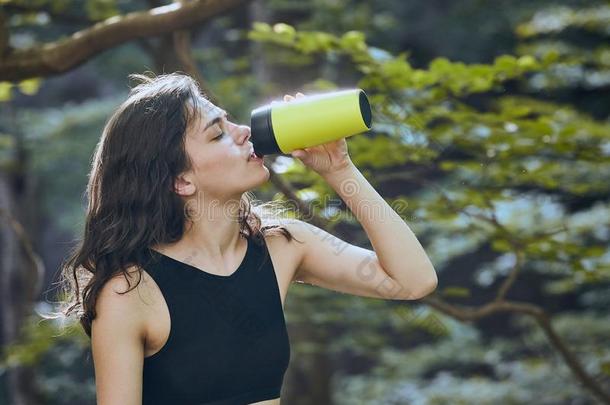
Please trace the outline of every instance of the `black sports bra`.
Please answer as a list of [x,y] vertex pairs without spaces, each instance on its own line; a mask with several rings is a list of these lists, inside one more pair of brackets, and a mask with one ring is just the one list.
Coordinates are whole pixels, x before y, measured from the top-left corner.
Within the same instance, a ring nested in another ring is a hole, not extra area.
[[248,247],[245,257],[235,272],[227,276],[212,274],[150,249],[152,260],[144,268],[159,286],[169,309],[171,324],[168,340],[158,352],[144,358],[143,383],[143,405],[237,405],[279,398],[284,376],[290,362],[290,345],[275,271],[265,243],[248,237]]

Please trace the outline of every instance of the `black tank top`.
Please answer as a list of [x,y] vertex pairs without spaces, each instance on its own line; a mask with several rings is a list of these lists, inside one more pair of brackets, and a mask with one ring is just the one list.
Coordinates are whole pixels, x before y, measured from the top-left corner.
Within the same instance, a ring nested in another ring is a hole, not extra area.
[[247,236],[248,246],[246,255],[235,272],[227,276],[212,274],[150,249],[152,259],[144,268],[159,286],[169,309],[171,324],[168,340],[158,352],[144,358],[143,381],[143,405],[237,405],[279,398],[285,372],[290,362],[290,345],[275,271],[263,238],[259,240]]

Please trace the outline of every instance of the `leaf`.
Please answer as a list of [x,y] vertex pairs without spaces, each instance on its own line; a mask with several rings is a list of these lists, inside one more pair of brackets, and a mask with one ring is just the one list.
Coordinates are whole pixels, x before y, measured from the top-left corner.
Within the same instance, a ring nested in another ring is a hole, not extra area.
[[23,79],[20,83],[19,81],[18,87],[21,92],[22,93],[26,95],[33,95],[37,93],[39,89],[42,82],[41,78],[32,78],[24,80]]
[[449,286],[444,288],[443,287],[441,294],[446,297],[449,298],[460,298],[469,297],[470,295],[470,291],[468,288],[456,286]]
[[502,70],[502,71],[511,75],[514,73],[517,67],[517,61],[515,57],[510,55],[501,55],[494,60],[494,66],[498,69]]
[[278,34],[284,35],[290,37],[294,37],[296,34],[294,27],[284,23],[278,23],[273,26],[273,31]]
[[534,57],[530,55],[526,55],[521,57],[517,60],[517,65],[522,68],[527,69],[532,69],[538,67],[538,63]]
[[4,102],[10,100],[12,96],[12,88],[13,84],[9,82],[0,82],[0,102]]
[[340,42],[342,48],[349,50],[360,51],[366,49],[365,38],[364,33],[357,31],[348,31],[341,37]]

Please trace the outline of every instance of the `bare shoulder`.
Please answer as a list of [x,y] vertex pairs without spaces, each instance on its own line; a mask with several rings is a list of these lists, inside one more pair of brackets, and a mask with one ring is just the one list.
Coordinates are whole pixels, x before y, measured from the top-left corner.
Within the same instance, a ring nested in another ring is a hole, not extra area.
[[280,226],[286,229],[294,238],[289,241],[282,233],[278,232],[266,233],[265,240],[268,246],[276,269],[281,268],[289,282],[294,281],[294,277],[302,259],[303,253],[303,244],[306,233],[306,223],[298,219],[286,218],[274,218],[263,220],[263,226]]
[[146,272],[132,265],[125,273],[116,274],[105,282],[98,296],[96,304],[96,320],[105,320],[115,325],[120,322],[130,325],[130,327],[137,328],[137,332],[145,339],[146,323],[149,315],[157,296],[152,279]]

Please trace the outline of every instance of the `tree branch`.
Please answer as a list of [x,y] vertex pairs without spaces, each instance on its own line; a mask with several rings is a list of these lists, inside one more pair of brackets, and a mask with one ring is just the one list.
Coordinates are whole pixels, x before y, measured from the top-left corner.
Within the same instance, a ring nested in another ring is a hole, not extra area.
[[113,47],[135,39],[172,32],[177,30],[184,29],[211,18],[245,3],[250,0],[197,0],[183,4],[175,3],[146,11],[129,13],[125,15],[112,17],[91,27],[75,33],[68,38],[22,50],[14,50],[5,55],[4,59],[0,60],[0,80],[15,81],[40,76],[49,76],[65,72],[83,63],[93,56]]
[[452,305],[439,298],[431,297],[426,297],[421,300],[434,308],[454,318],[464,322],[475,321],[499,312],[507,312],[518,313],[532,316],[544,332],[551,345],[560,353],[564,361],[580,382],[594,394],[599,399],[604,403],[610,404],[610,395],[604,391],[600,385],[588,374],[574,354],[553,328],[550,316],[541,307],[528,303],[500,300],[494,301],[478,307],[472,307]]
[[[454,318],[463,322],[475,321],[499,312],[508,312],[524,314],[533,317],[544,332],[551,345],[560,353],[564,361],[579,381],[594,395],[604,403],[610,404],[610,394],[606,393],[593,377],[588,374],[577,358],[553,328],[550,316],[543,308],[533,304],[505,300],[505,296],[516,280],[523,263],[522,242],[514,238],[511,233],[496,217],[493,205],[485,196],[486,204],[492,213],[491,217],[478,214],[473,214],[457,206],[453,202],[441,189],[436,189],[450,208],[457,212],[461,212],[471,217],[485,221],[503,232],[515,249],[516,259],[515,265],[508,276],[501,285],[493,301],[478,307],[452,305],[439,298],[431,297],[426,297],[421,300],[434,308]],[[557,231],[553,231],[540,236],[548,236],[567,230],[565,226]]]
[[498,312],[514,312],[523,313],[534,317],[539,316],[544,312],[543,309],[533,304],[509,301],[495,301],[476,307],[450,304],[439,298],[433,297],[426,297],[421,300],[436,309],[461,321],[466,322],[475,321]]
[[500,301],[504,299],[508,291],[512,286],[516,280],[522,266],[523,258],[523,254],[521,251],[517,251],[514,253],[516,258],[516,262],[506,279],[503,282],[499,288],[495,300]]
[[197,67],[196,63],[192,56],[191,45],[191,32],[188,30],[180,30],[173,33],[173,38],[174,50],[179,62],[182,66],[185,73],[187,73],[197,81],[208,99],[215,104],[220,104],[218,99],[209,86]]
[[5,14],[1,8],[0,11],[0,60],[2,60],[4,54],[8,52],[9,48],[10,33],[8,27],[8,22]]
[[328,221],[318,215],[310,208],[308,204],[298,197],[295,190],[289,182],[285,180],[273,170],[269,162],[266,166],[268,167],[270,174],[270,180],[272,184],[290,200],[296,204],[299,211],[309,222],[323,229],[329,230]]

